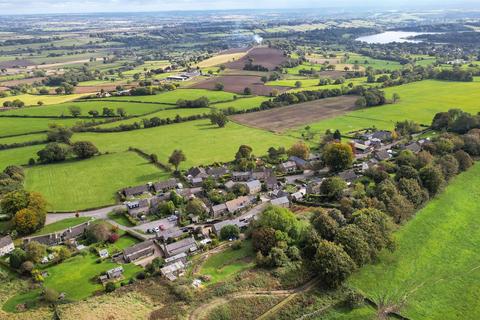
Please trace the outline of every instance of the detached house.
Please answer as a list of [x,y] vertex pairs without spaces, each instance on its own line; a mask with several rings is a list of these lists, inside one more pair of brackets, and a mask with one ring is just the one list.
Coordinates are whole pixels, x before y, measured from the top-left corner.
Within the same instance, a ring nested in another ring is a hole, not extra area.
[[246,185],[249,191],[249,194],[254,195],[252,194],[256,194],[260,192],[262,188],[261,182],[258,180],[254,180],[246,183]]
[[6,236],[1,238],[0,239],[0,257],[4,256],[12,252],[15,248],[14,244],[11,237],[10,236]]
[[253,203],[252,198],[248,196],[243,196],[226,202],[225,204],[227,208],[228,212],[233,213],[243,209],[249,205]]
[[283,172],[284,173],[288,173],[293,172],[297,170],[297,166],[295,162],[293,161],[286,161],[288,162],[281,163],[278,167],[279,171]]
[[164,251],[166,258],[170,257],[175,256],[182,253],[188,253],[193,252],[197,250],[197,245],[193,237],[190,237],[173,243],[167,244],[164,245]]

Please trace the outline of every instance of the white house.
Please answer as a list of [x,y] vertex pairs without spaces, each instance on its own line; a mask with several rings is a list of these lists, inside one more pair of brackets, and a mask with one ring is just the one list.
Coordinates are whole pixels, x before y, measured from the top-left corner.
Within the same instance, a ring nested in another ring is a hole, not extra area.
[[0,257],[4,256],[12,252],[15,248],[14,244],[11,237],[10,236],[6,236],[2,238],[0,238]]

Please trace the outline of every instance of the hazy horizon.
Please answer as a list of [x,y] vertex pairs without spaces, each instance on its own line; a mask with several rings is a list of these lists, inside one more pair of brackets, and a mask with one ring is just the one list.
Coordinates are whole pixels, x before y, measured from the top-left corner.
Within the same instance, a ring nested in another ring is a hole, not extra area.
[[229,10],[289,9],[304,9],[308,8],[317,9],[327,8],[332,9],[368,9],[391,10],[420,8],[425,9],[470,9],[477,6],[480,10],[480,5],[477,0],[464,0],[460,1],[448,0],[440,4],[434,0],[395,0],[339,0],[334,3],[322,0],[318,1],[299,0],[294,3],[286,0],[265,0],[261,2],[250,0],[241,1],[231,0],[218,1],[214,0],[151,0],[147,1],[133,0],[111,0],[67,1],[59,2],[55,0],[43,0],[39,1],[31,0],[18,1],[8,0],[0,0],[0,15],[43,14],[104,13],[152,12],[173,11]]

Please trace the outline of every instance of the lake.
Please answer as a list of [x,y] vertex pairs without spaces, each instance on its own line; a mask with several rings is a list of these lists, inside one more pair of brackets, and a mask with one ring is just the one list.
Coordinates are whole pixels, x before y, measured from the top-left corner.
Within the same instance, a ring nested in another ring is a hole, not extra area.
[[360,37],[355,40],[373,44],[383,44],[395,42],[403,42],[418,43],[422,41],[416,40],[406,39],[409,37],[425,34],[432,34],[425,32],[415,32],[393,31],[389,31],[381,33],[367,36]]

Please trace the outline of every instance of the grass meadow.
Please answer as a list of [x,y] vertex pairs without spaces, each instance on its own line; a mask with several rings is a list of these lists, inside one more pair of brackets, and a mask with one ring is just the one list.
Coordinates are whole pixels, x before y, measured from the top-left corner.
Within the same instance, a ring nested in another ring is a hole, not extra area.
[[474,167],[454,179],[442,194],[428,203],[426,207],[418,212],[415,218],[410,221],[395,234],[397,248],[393,253],[385,252],[381,255],[379,263],[364,267],[349,280],[350,285],[363,291],[366,295],[374,300],[385,300],[392,304],[404,304],[399,313],[411,319],[480,319],[479,291],[480,281],[480,266],[478,261],[480,234],[479,228],[480,220],[478,213],[480,209],[480,191],[477,184],[480,180],[480,164],[477,163]]
[[117,152],[126,150],[130,146],[139,148],[149,154],[153,153],[157,154],[159,160],[166,163],[173,150],[180,149],[185,153],[187,160],[181,164],[182,170],[197,165],[204,165],[219,162],[231,161],[240,145],[245,144],[252,147],[256,155],[265,155],[269,147],[283,146],[288,147],[294,143],[297,139],[279,135],[269,132],[240,125],[230,121],[225,128],[219,128],[211,124],[209,120],[205,119],[146,129],[115,133],[78,133],[73,136],[74,141],[84,140],[91,141],[103,152]]
[[6,137],[14,135],[18,135],[37,132],[43,131],[47,131],[49,125],[54,123],[61,124],[65,126],[73,126],[76,122],[82,119],[75,119],[71,118],[67,119],[41,118],[18,118],[0,117],[0,137]]
[[[480,99],[480,78],[475,78],[475,82],[456,82],[428,80],[408,84],[396,87],[386,88],[385,91],[387,98],[391,98],[393,93],[399,93],[401,100],[395,104],[389,104],[377,107],[364,108],[360,110],[353,111],[342,116],[336,117],[310,124],[311,130],[322,135],[328,129],[338,129],[343,133],[374,126],[380,129],[393,129],[396,122],[407,119],[415,121],[422,124],[430,124],[434,115],[439,112],[446,111],[452,108],[460,108],[465,111],[475,114],[480,111],[480,106],[477,104]],[[295,136],[299,136],[304,128],[300,128],[289,133]]]
[[22,95],[11,96],[3,98],[0,98],[0,106],[6,101],[12,101],[18,99],[24,102],[26,106],[38,105],[36,104],[41,101],[46,105],[63,103],[66,102],[81,98],[87,94],[79,94],[57,95],[42,95],[20,94]]
[[256,97],[243,98],[232,101],[214,104],[210,107],[221,110],[226,109],[232,107],[236,110],[246,110],[258,107],[260,106],[262,102],[269,100],[271,98],[259,96],[254,96]]
[[115,203],[117,191],[125,187],[137,185],[166,178],[168,174],[160,170],[132,152],[120,152],[112,154],[97,156],[90,159],[78,161],[71,161],[55,164],[33,166],[26,169],[26,175],[25,186],[27,190],[38,191],[44,195],[49,204],[49,211],[70,211],[105,206]]
[[1,115],[14,115],[37,116],[49,116],[54,117],[67,116],[71,116],[69,109],[69,107],[74,106],[81,108],[81,116],[91,116],[87,113],[91,110],[96,110],[101,114],[104,107],[111,108],[115,111],[119,108],[122,108],[126,111],[127,115],[142,115],[166,108],[171,108],[171,105],[154,104],[123,102],[113,102],[97,100],[93,101],[85,100],[81,102],[71,102],[53,105],[30,107],[2,112]]
[[207,284],[211,285],[223,281],[232,276],[238,273],[254,266],[252,258],[253,253],[251,243],[250,241],[242,241],[242,248],[235,250],[231,248],[216,254],[208,258],[201,266],[199,273],[203,275],[207,275],[211,276],[211,281]]

